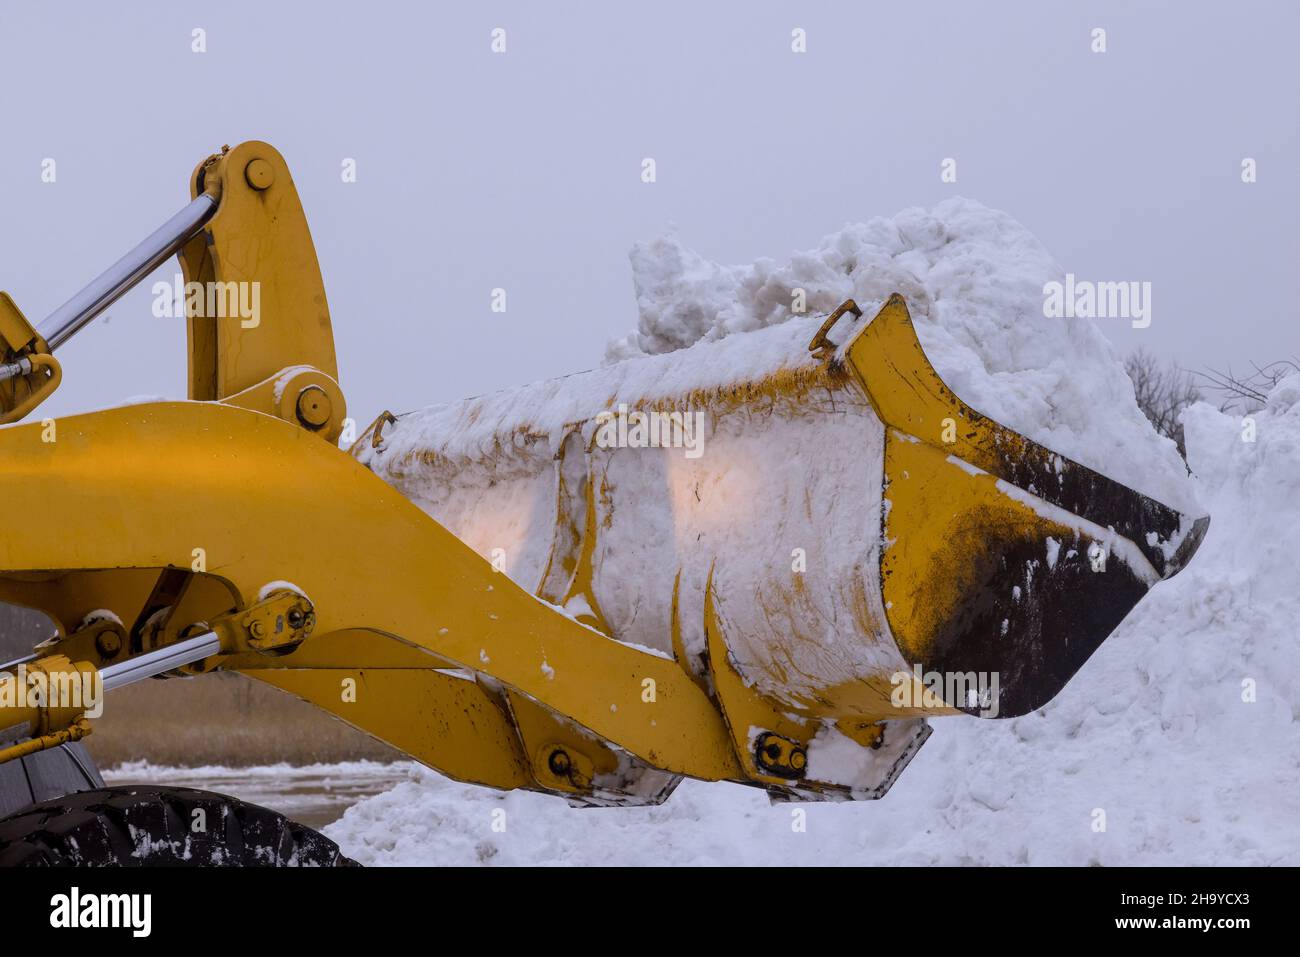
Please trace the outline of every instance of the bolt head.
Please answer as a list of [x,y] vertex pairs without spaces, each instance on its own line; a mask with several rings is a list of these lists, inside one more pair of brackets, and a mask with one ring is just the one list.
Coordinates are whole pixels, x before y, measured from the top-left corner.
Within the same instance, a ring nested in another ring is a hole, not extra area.
[[555,749],[550,755],[548,761],[548,767],[551,772],[557,776],[562,777],[567,776],[571,769],[571,760],[567,752],[561,749]]
[[110,658],[114,656],[121,650],[122,644],[120,637],[114,630],[108,629],[99,633],[95,638],[96,649],[103,658]]
[[248,163],[245,169],[245,178],[251,188],[260,191],[268,189],[275,181],[275,170],[269,161],[259,158],[255,158]]
[[297,400],[296,413],[299,420],[305,426],[312,429],[319,429],[323,427],[329,422],[332,415],[332,404],[328,394],[319,386],[312,385],[306,387],[300,392]]

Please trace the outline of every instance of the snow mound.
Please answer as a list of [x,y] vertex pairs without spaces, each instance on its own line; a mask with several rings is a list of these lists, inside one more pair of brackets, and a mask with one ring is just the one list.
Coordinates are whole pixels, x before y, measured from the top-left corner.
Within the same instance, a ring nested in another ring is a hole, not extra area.
[[[876,803],[769,806],[763,792],[734,785],[685,782],[665,805],[655,808],[571,809],[560,799],[522,792],[502,794],[449,781],[431,772],[353,807],[326,831],[349,855],[367,864],[886,864],[1235,865],[1300,864],[1300,641],[1300,582],[1289,554],[1300,528],[1300,375],[1278,385],[1266,409],[1254,417],[1254,441],[1243,441],[1251,426],[1200,404],[1185,415],[1189,457],[1214,521],[1191,566],[1150,593],[1055,700],[1039,712],[1005,722],[946,717],[888,796]],[[806,830],[798,830],[796,811],[806,811]]]
[[[766,259],[745,267],[711,264],[672,237],[636,245],[631,256],[640,319],[638,331],[609,345],[604,367],[455,402],[430,406],[405,416],[386,432],[382,458],[363,448],[359,457],[387,479],[401,483],[402,472],[440,460],[463,472],[488,462],[497,471],[504,459],[536,450],[552,457],[572,425],[622,403],[654,402],[816,366],[806,347],[823,316],[851,296],[870,320],[894,291],[904,295],[924,349],[942,378],[967,404],[1004,425],[1182,512],[1200,515],[1174,442],[1155,434],[1137,407],[1133,389],[1119,358],[1093,321],[1044,316],[1043,287],[1065,275],[1034,235],[1008,215],[966,199],[952,199],[929,210],[915,208],[845,228],[781,265]],[[855,327],[842,321],[831,337],[842,345]],[[806,292],[805,313],[791,312],[796,289]]]
[[639,315],[638,331],[608,345],[607,359],[612,362],[677,351],[805,318],[791,310],[802,289],[806,314],[828,313],[847,298],[855,299],[869,320],[894,291],[904,295],[924,349],[942,378],[967,404],[1007,426],[1181,511],[1198,512],[1188,494],[1185,469],[1172,441],[1156,436],[1136,406],[1132,385],[1110,344],[1092,321],[1044,316],[1044,284],[1064,280],[1064,272],[1033,234],[1010,216],[969,199],[953,198],[930,209],[908,208],[895,216],[847,226],[782,264],[765,258],[749,266],[724,266],[708,261],[672,236],[634,246],[630,256]]

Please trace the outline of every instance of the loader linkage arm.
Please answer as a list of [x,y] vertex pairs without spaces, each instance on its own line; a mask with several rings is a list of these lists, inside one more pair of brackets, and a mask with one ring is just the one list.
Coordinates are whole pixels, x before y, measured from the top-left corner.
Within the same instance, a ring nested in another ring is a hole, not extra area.
[[57,389],[62,379],[61,365],[50,353],[49,346],[30,324],[7,293],[0,292],[0,425],[21,420]]

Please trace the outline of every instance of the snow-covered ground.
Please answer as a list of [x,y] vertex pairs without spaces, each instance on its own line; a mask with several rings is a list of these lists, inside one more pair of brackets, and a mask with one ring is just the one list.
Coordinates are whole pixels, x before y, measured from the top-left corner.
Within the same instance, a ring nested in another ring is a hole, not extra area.
[[141,783],[190,787],[232,795],[251,803],[274,809],[303,824],[319,828],[336,820],[348,808],[360,800],[386,791],[403,781],[418,778],[424,769],[412,762],[388,763],[363,760],[295,765],[285,763],[245,767],[209,766],[178,767],[155,765],[145,761],[134,761],[103,769],[104,782],[110,786]]
[[[1188,569],[1154,588],[1053,703],[1036,713],[1012,720],[936,719],[934,734],[888,795],[879,802],[770,806],[761,790],[688,781],[662,807],[575,810],[556,798],[467,787],[418,769],[387,792],[360,801],[326,830],[348,854],[367,864],[1215,864],[1300,863],[1300,576],[1291,554],[1300,526],[1300,375],[1281,384],[1250,424],[1201,404],[1185,416],[1191,479],[1169,440],[1158,437],[1143,420],[1119,361],[1096,322],[1043,317],[1042,286],[1064,274],[1033,236],[1004,214],[957,200],[846,228],[787,262],[728,267],[710,263],[670,238],[634,249],[633,266],[642,325],[635,334],[610,346],[611,362],[633,362],[789,322],[793,291],[804,288],[809,312],[824,311],[853,295],[870,315],[893,290],[905,294],[927,353],[956,393],[984,413],[1173,506],[1213,517],[1208,536]],[[510,397],[484,398],[506,409]]]

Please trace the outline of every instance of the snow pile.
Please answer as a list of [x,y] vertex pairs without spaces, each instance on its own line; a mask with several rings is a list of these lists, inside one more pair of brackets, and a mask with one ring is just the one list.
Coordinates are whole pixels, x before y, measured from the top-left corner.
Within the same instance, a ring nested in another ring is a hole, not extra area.
[[[868,322],[892,292],[903,294],[928,357],[953,391],[975,409],[1045,445],[1179,510],[1198,511],[1187,493],[1184,468],[1173,442],[1155,435],[1137,407],[1130,382],[1108,341],[1091,321],[1043,316],[1043,286],[1066,275],[1033,234],[1005,213],[956,197],[928,210],[910,207],[895,216],[847,226],[781,265],[765,259],[749,266],[722,266],[705,260],[671,237],[637,245],[631,255],[640,330],[610,345],[603,368],[419,410],[385,431],[385,461],[376,461],[363,442],[362,460],[401,488],[402,471],[414,464],[465,485],[464,470],[491,459],[496,482],[513,457],[527,460],[530,450],[549,457],[557,451],[571,425],[622,403],[655,402],[814,366],[806,347],[823,316],[847,298],[855,298]],[[831,339],[844,343],[855,327],[841,320]],[[804,314],[792,313],[796,290],[805,291]]]
[[[1300,376],[1282,383],[1255,421],[1255,442],[1242,441],[1243,423],[1200,405],[1185,416],[1190,459],[1214,523],[1191,566],[1152,591],[1059,696],[1042,711],[1009,721],[939,718],[930,741],[882,802],[770,807],[763,792],[734,785],[685,782],[663,807],[573,810],[558,799],[526,793],[502,794],[450,782],[432,773],[353,807],[327,832],[347,853],[368,864],[1018,864],[1300,864],[1300,686],[1295,622],[1300,621],[1300,590],[1289,550],[1300,529]],[[794,810],[806,810],[806,831],[797,831]]]
[[[1108,341],[1091,321],[1044,317],[1044,284],[1064,280],[1064,272],[1033,234],[1007,214],[963,198],[953,198],[930,209],[908,208],[895,216],[847,226],[781,265],[767,258],[747,266],[721,266],[684,247],[674,235],[634,247],[631,257],[640,320],[638,331],[609,345],[610,361],[667,353],[790,322],[799,289],[803,291],[805,312],[826,314],[847,298],[854,298],[869,320],[894,291],[904,295],[924,349],[945,382],[969,405],[1007,426],[1178,509],[1196,511],[1186,492],[1182,463],[1172,442],[1155,436],[1137,408],[1131,384]],[[843,343],[847,335],[842,322],[832,340]]]

